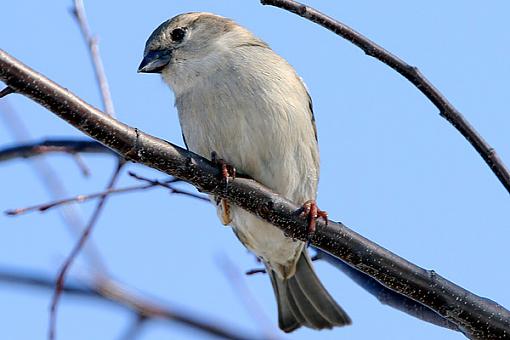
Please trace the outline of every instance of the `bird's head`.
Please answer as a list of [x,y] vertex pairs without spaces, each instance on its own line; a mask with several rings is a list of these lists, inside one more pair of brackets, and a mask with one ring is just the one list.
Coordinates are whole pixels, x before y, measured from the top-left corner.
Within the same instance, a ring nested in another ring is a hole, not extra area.
[[217,68],[226,67],[228,62],[229,54],[235,47],[253,44],[266,46],[262,41],[254,36],[247,30],[229,19],[209,13],[185,13],[168,20],[161,24],[151,35],[146,43],[143,59],[137,72],[148,73],[160,73],[168,84],[176,90],[176,87],[182,87],[183,83],[189,83],[192,79],[213,71]]

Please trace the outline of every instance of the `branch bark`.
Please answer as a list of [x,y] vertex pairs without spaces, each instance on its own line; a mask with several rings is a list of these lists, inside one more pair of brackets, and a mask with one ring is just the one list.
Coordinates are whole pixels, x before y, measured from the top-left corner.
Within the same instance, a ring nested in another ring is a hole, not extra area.
[[510,334],[510,312],[491,300],[480,297],[447,280],[436,273],[419,267],[392,253],[351,230],[341,223],[329,221],[327,225],[318,220],[316,233],[309,238],[307,234],[307,222],[300,217],[300,208],[295,204],[273,192],[255,181],[245,178],[237,178],[226,186],[221,178],[219,169],[207,160],[193,153],[122,123],[86,103],[75,95],[20,62],[0,49],[0,79],[17,92],[32,99],[86,134],[107,146],[127,159],[156,169],[189,182],[202,191],[217,195],[277,226],[290,237],[310,242],[314,246],[331,254],[382,283],[387,287],[427,306],[458,326],[465,335],[473,339],[503,338]]
[[481,156],[508,192],[510,194],[510,172],[496,152],[464,117],[430,81],[421,73],[417,67],[408,64],[404,61],[350,27],[328,16],[313,8],[292,0],[261,0],[261,5],[269,5],[281,8],[296,14],[317,24],[329,30],[362,49],[366,54],[379,60],[393,69],[403,76],[408,80],[434,104],[440,110],[440,115],[456,128]]

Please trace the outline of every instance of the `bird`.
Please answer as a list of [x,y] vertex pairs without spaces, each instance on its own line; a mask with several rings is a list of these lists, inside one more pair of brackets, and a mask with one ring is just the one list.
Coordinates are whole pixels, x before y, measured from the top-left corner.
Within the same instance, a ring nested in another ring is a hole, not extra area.
[[[212,13],[193,12],[180,14],[164,22],[155,29],[146,42],[143,57],[137,72],[159,74],[173,92],[185,146],[191,151],[220,164],[225,180],[232,176],[232,169],[248,176],[303,207],[304,213],[309,220],[309,232],[314,232],[316,218],[327,216],[315,204],[319,174],[319,155],[317,133],[311,99],[304,83],[290,64],[271,49],[269,45],[242,26],[230,19]],[[351,324],[351,319],[327,291],[315,273],[305,242],[287,237],[280,229],[223,199],[213,198],[221,223],[231,226],[239,241],[264,263],[276,297],[279,328],[285,332],[291,332],[302,326],[318,330]]]

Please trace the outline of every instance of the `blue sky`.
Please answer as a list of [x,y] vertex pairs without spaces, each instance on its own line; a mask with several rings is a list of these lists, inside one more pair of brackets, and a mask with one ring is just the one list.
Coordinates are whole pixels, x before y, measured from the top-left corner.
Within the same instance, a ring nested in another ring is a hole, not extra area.
[[[136,2],[85,1],[91,29],[99,36],[101,50],[119,120],[182,146],[181,134],[171,93],[157,76],[136,74],[147,36],[164,20],[182,12],[207,11],[230,17],[254,32],[291,63],[306,82],[313,98],[321,151],[321,180],[318,199],[320,207],[364,236],[419,265],[435,271],[467,289],[510,308],[508,254],[510,197],[476,152],[438,113],[437,109],[407,81],[392,70],[330,32],[288,12],[260,5],[257,1],[158,1]],[[231,262],[272,327],[276,324],[276,309],[269,279],[262,274],[244,278],[242,272],[259,266],[227,228],[221,226],[211,205],[183,197],[172,196],[161,189],[111,198],[92,237],[112,276],[135,290],[154,298],[257,332],[269,323],[259,321],[252,303],[243,302],[231,274],[225,275],[225,261]],[[418,68],[434,83],[496,149],[503,160],[510,164],[510,112],[508,102],[510,67],[509,3],[501,0],[484,3],[458,0],[445,2],[369,1],[336,2],[323,0],[308,3],[351,26]],[[78,30],[69,12],[71,1],[9,1],[2,4],[0,47],[99,108],[101,104],[86,50]],[[323,262],[315,266],[325,285],[353,319],[353,326],[319,333],[303,329],[282,338],[295,339],[372,339],[462,339],[460,334],[435,327],[384,306],[334,268]],[[42,214],[35,213],[15,218],[0,215],[0,266],[54,274],[73,244],[73,238],[55,210]],[[59,310],[58,339],[117,339],[131,320],[131,314],[109,304],[64,297]],[[0,323],[4,339],[36,339],[46,336],[50,293],[0,284]],[[51,199],[26,160],[0,164],[0,211],[47,201]],[[106,156],[85,156],[85,161],[93,174],[85,179],[69,156],[58,155],[45,158],[61,177],[71,195],[103,190],[115,163]],[[7,100],[35,139],[50,137],[80,137],[80,133],[28,99],[12,95]],[[140,339],[195,339],[198,334],[176,325],[155,321],[143,330]],[[83,258],[73,268],[72,275],[84,278],[91,271]],[[0,146],[14,142],[9,130],[0,118]],[[150,177],[162,177],[156,172],[133,164],[129,169]],[[87,203],[79,205],[84,217],[89,215],[95,204]],[[133,184],[133,180],[124,174],[120,185]],[[0,117],[5,116],[5,106],[1,106]]]

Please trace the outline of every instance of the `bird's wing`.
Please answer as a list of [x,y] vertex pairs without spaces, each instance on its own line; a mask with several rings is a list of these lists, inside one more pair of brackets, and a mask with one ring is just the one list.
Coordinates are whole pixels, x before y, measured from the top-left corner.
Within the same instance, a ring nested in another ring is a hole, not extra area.
[[189,151],[189,148],[187,142],[186,144],[186,140],[183,132],[182,135],[183,141],[185,145],[187,150]]
[[298,78],[303,86],[308,97],[309,110],[310,114],[311,121],[314,132],[315,138],[318,143],[318,137],[315,119],[313,109],[313,104],[312,99],[309,93],[308,88],[306,84],[303,79],[299,76],[298,77]]
[[311,121],[313,128],[316,141],[318,142],[318,137],[316,124],[313,110],[313,106],[312,99],[308,92],[307,90],[309,109],[311,117]]

